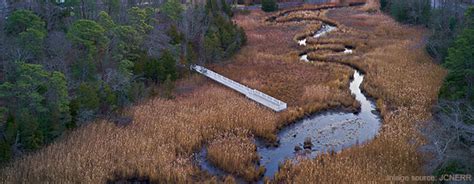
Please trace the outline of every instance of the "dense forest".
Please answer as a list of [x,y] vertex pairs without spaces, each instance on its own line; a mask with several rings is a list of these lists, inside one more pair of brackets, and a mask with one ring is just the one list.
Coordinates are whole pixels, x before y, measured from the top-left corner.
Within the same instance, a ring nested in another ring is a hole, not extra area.
[[209,0],[204,4],[182,4],[177,0],[170,0],[163,3],[158,2],[140,3],[136,2],[123,3],[118,0],[94,1],[65,0],[67,1],[18,1],[10,4],[8,15],[0,20],[0,57],[2,61],[0,73],[1,78],[0,91],[0,161],[4,162],[21,153],[35,150],[51,142],[66,131],[99,118],[108,118],[119,124],[125,124],[131,121],[129,117],[120,116],[121,109],[150,96],[159,95],[166,98],[173,98],[171,92],[174,86],[174,81],[189,74],[188,69],[191,63],[202,63],[218,62],[233,55],[246,41],[245,33],[230,20],[232,13],[228,4],[223,0]]

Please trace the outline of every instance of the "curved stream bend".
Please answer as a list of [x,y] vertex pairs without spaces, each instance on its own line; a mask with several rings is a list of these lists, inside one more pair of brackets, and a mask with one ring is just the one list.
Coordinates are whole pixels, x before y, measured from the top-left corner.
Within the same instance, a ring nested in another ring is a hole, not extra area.
[[[295,161],[297,157],[314,158],[320,154],[333,151],[338,152],[345,148],[362,143],[370,140],[376,136],[381,125],[380,119],[377,113],[375,103],[364,95],[360,89],[364,76],[360,71],[354,69],[353,79],[350,83],[350,91],[361,105],[360,112],[356,113],[330,111],[330,112],[319,113],[294,123],[284,128],[278,133],[279,143],[279,147],[268,147],[263,144],[258,144],[257,151],[261,158],[259,163],[266,168],[265,176],[272,177],[278,170],[279,164],[287,160],[291,160]],[[221,176],[226,173],[215,167],[206,160],[206,149],[204,148],[198,155],[197,164],[204,170],[211,174]],[[320,37],[338,28],[332,26],[326,25],[316,32],[312,37]],[[306,62],[310,62],[307,57],[307,54],[303,54],[299,59]],[[298,41],[299,45],[306,45],[306,38]],[[351,49],[346,48],[345,54],[353,53]]]

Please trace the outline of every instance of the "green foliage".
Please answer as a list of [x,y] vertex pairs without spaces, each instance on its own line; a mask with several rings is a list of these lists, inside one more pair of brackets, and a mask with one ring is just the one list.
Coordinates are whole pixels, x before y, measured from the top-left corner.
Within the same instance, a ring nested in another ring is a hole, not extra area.
[[5,140],[0,138],[0,163],[5,163],[9,161],[11,159],[12,155],[12,149],[11,145],[6,142]]
[[178,74],[176,66],[176,61],[171,52],[165,50],[159,60],[154,59],[150,59],[146,62],[145,71],[145,76],[149,79],[150,79],[156,82],[164,82],[167,78],[169,75],[170,80],[174,81],[178,78]]
[[163,81],[167,79],[168,78],[173,81],[177,79],[178,78],[178,74],[176,66],[176,61],[172,54],[170,52],[166,51],[165,51],[161,57],[160,60],[162,64],[163,68],[163,72],[161,80]]
[[467,98],[474,103],[474,46],[474,29],[465,29],[458,37],[455,42],[453,46],[449,49],[449,53],[444,66],[448,69],[449,73],[441,90],[441,96],[450,99],[460,99]]
[[50,113],[49,120],[50,123],[47,124],[45,134],[48,142],[50,142],[55,138],[59,136],[64,130],[65,126],[71,121],[70,110],[69,106],[70,104],[68,92],[67,85],[66,77],[60,72],[55,71],[51,73],[48,82],[48,89],[46,97],[47,105]]
[[39,148],[43,145],[44,141],[44,137],[43,133],[40,128],[40,124],[38,118],[32,114],[31,114],[24,109],[22,109],[19,114],[18,119],[21,122],[19,127],[20,141],[21,145],[27,150],[31,151]]
[[220,13],[221,12],[221,8],[220,10],[217,0],[207,0],[206,3],[205,7],[206,13],[206,14],[210,14],[215,15]]
[[114,22],[110,16],[110,15],[103,11],[102,10],[99,14],[99,16],[97,22],[103,28],[108,31],[109,31],[115,27],[116,26]]
[[19,140],[24,149],[29,150],[34,150],[56,137],[60,135],[65,125],[70,121],[69,115],[69,103],[66,82],[64,75],[59,72],[48,72],[43,69],[41,65],[31,64],[16,62],[14,65],[14,71],[9,74],[16,77],[8,77],[9,80],[0,85],[0,98],[8,98],[10,102],[7,106],[9,110],[10,114],[7,121],[4,140],[9,144],[13,144],[18,129],[19,132]]
[[262,5],[261,9],[266,12],[270,12],[278,10],[278,5],[275,0],[262,0]]
[[474,29],[474,6],[471,6],[466,10],[465,15],[465,28],[468,29]]
[[145,97],[146,93],[145,84],[142,82],[132,82],[128,92],[129,99],[134,102],[136,102],[141,99]]
[[8,145],[12,145],[15,143],[17,136],[18,126],[15,120],[13,115],[9,115],[6,121],[5,129],[4,134],[4,140]]
[[389,4],[389,0],[380,0],[380,4],[381,8],[380,6],[381,10],[386,10]]
[[448,70],[448,75],[445,79],[444,83],[440,91],[440,95],[441,97],[453,100],[462,99],[468,99],[474,105],[474,38],[474,24],[472,24],[474,21],[474,7],[470,7],[465,14],[465,26],[463,31],[457,38],[455,42],[451,48],[449,48],[448,55],[444,64],[444,65]]
[[118,26],[113,29],[113,35],[116,41],[114,47],[112,51],[112,57],[117,61],[119,61],[127,59],[135,59],[140,56],[138,56],[138,55],[140,48],[141,45],[143,41],[143,35],[134,28],[131,26]]
[[129,20],[129,24],[133,27],[134,27],[141,33],[147,33],[153,29],[152,24],[155,20],[153,18],[154,11],[150,8],[141,9],[137,7],[134,7],[128,10]]
[[234,16],[233,15],[233,13],[231,8],[227,2],[225,1],[227,0],[221,0],[222,10],[222,11],[230,17]]
[[103,49],[108,43],[108,39],[105,34],[105,29],[100,25],[94,21],[90,20],[80,19],[73,23],[69,30],[67,34],[68,39],[72,41],[76,46],[80,48],[82,47],[86,48],[87,52],[87,56],[91,59],[97,55],[99,49]]
[[5,26],[5,32],[10,35],[15,37],[19,44],[21,48],[30,53],[34,56],[38,58],[42,57],[43,49],[43,41],[46,36],[47,32],[45,28],[45,23],[42,19],[32,12],[27,10],[17,10],[10,15],[7,20]]
[[171,25],[167,32],[167,34],[171,39],[170,43],[174,45],[178,45],[179,44],[183,41],[184,37],[183,34],[181,34],[175,25]]
[[452,14],[448,8],[444,9],[441,8],[433,10],[429,27],[431,28],[432,34],[429,38],[427,44],[427,50],[429,54],[433,57],[439,62],[443,62],[448,54],[448,48],[452,46],[456,37],[460,31],[458,30],[462,29],[462,25],[460,19],[454,14]]
[[390,8],[390,13],[396,20],[400,22],[404,22],[408,21],[409,15],[408,17],[409,6],[406,2],[402,1],[392,1]]
[[245,32],[230,20],[220,14],[218,14],[213,16],[211,24],[206,34],[204,41],[204,46],[206,53],[206,60],[209,62],[214,62],[223,59],[225,59],[236,53],[245,42],[246,41]]
[[222,48],[221,47],[221,43],[219,38],[219,34],[216,30],[215,32],[209,33],[206,36],[204,42],[204,47],[206,51],[206,60],[210,62],[215,61],[222,59],[223,52],[224,52]]
[[96,76],[96,68],[100,61],[98,58],[99,52],[104,50],[109,43],[109,39],[107,38],[105,29],[100,25],[94,21],[81,19],[73,23],[69,30],[67,34],[67,38],[72,41],[76,48],[83,52],[82,57],[75,62],[73,66],[73,73],[75,77],[81,81],[91,81],[95,80]]
[[145,65],[144,71],[145,77],[154,81],[155,82],[156,82],[160,81],[161,77],[160,77],[162,74],[164,69],[163,68],[163,67],[157,59],[148,59]]
[[102,110],[107,112],[115,110],[118,106],[118,103],[117,96],[114,92],[110,87],[109,85],[105,84],[103,84],[103,86],[101,90],[99,92],[101,103],[101,108]]
[[34,29],[43,33],[44,34],[46,34],[45,23],[43,20],[31,11],[27,10],[18,10],[16,11],[15,11],[10,15],[6,21],[5,26],[5,30],[7,34],[13,35],[17,35],[28,30],[29,29]]
[[190,42],[188,42],[186,52],[187,50],[186,57],[186,64],[191,64],[196,63],[196,61],[198,58],[198,54],[196,53],[196,49],[194,45]]
[[179,0],[168,0],[161,6],[160,10],[172,20],[175,21],[177,21],[181,19],[182,15],[181,15],[184,10],[184,8],[182,4],[181,4]]
[[405,23],[427,25],[429,22],[431,14],[431,4],[430,0],[409,0],[405,1],[393,0],[387,0],[387,2],[384,2],[385,6],[388,6],[384,9],[389,12],[397,21]]
[[112,15],[117,16],[119,15],[120,7],[120,2],[121,4],[120,0],[104,0],[104,5],[105,3],[108,14]]
[[69,104],[69,98],[66,78],[63,73],[56,71],[52,71],[47,82],[48,89],[46,99],[48,108],[51,114],[50,118],[52,122],[58,123],[60,125],[56,125],[52,131],[60,132],[65,123],[70,121],[69,111],[70,113]]
[[12,156],[12,146],[15,142],[17,137],[18,127],[12,115],[8,115],[8,117],[5,123],[5,128],[3,133],[3,137],[0,137],[0,163],[2,163],[6,162],[10,160]]
[[76,97],[75,101],[76,100],[80,109],[95,110],[97,110],[100,104],[100,99],[98,95],[98,89],[95,84],[87,83],[81,83],[77,91]]
[[20,33],[19,36],[19,41],[21,46],[27,51],[31,53],[35,56],[37,57],[41,57],[43,52],[43,41],[46,36],[47,35],[43,32],[36,29],[33,29],[29,28],[25,31]]

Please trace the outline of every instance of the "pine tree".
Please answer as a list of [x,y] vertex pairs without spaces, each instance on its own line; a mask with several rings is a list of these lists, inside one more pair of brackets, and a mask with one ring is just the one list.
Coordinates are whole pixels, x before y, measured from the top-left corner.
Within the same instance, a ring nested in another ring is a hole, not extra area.
[[167,0],[160,9],[163,13],[169,17],[172,21],[177,21],[181,19],[182,17],[182,13],[184,10],[183,6],[180,2],[179,0]]
[[470,22],[474,22],[474,7],[471,7],[466,13],[466,27],[462,32],[457,38],[453,46],[448,50],[448,56],[444,65],[448,70],[448,76],[446,77],[444,85],[441,90],[441,96],[450,99],[460,99],[465,98],[469,99],[474,104],[474,38],[474,26],[471,26]]
[[161,74],[161,81],[165,81],[168,78],[173,81],[177,79],[178,78],[178,74],[176,66],[176,61],[171,52],[167,51],[165,51],[161,57],[160,60],[161,64],[162,62],[163,74]]

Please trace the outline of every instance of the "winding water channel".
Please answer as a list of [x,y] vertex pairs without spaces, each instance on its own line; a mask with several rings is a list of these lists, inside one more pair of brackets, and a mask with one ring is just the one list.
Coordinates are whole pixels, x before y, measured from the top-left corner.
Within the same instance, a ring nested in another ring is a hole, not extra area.
[[[347,112],[327,111],[322,113],[318,113],[285,127],[278,133],[279,145],[276,147],[269,147],[257,140],[257,151],[260,157],[260,164],[266,168],[264,175],[271,178],[278,170],[279,164],[291,159],[296,163],[298,158],[314,158],[320,154],[330,152],[338,152],[345,148],[366,142],[374,138],[377,134],[381,125],[381,120],[377,112],[373,100],[365,96],[360,87],[364,78],[362,72],[354,68],[353,80],[350,83],[349,89],[355,98],[361,105],[360,111],[356,113]],[[205,147],[198,155],[196,159],[198,165],[204,170],[214,175],[221,176],[227,173],[217,168],[207,161]],[[338,28],[325,24],[312,37],[321,37]],[[303,53],[300,57],[300,60],[306,62],[313,62],[308,59],[307,53]],[[347,48],[341,53],[348,54],[353,53],[352,48]],[[306,46],[306,38],[298,41],[299,45]]]

